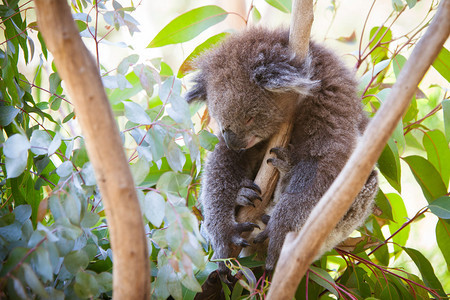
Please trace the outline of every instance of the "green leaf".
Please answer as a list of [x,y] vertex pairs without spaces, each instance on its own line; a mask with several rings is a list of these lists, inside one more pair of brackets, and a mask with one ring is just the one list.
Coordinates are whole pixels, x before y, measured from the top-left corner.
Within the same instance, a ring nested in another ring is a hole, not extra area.
[[440,218],[445,219],[450,219],[450,197],[446,196],[444,196],[438,198],[429,204],[428,207],[431,211],[434,214]]
[[180,67],[177,76],[177,78],[181,78],[185,76],[187,74],[195,69],[194,62],[194,58],[198,57],[200,55],[207,50],[211,48],[218,43],[223,40],[230,34],[225,32],[224,32],[213,36],[209,38],[194,49],[184,61]]
[[133,102],[127,101],[123,101],[123,103],[125,107],[125,117],[132,122],[138,124],[147,125],[151,125],[152,121],[148,115],[142,107],[138,104]]
[[427,153],[427,158],[440,173],[443,181],[447,188],[449,182],[450,176],[450,150],[444,134],[438,130],[431,131],[424,132],[423,141],[423,145]]
[[156,227],[160,227],[164,218],[165,214],[165,201],[163,197],[159,193],[151,191],[146,194],[143,205],[143,211],[146,218]]
[[390,29],[384,26],[382,27],[373,27],[370,32],[370,40],[372,41],[369,46],[372,51],[370,55],[374,64],[375,64],[387,58],[389,43],[392,39],[392,33]]
[[198,134],[200,145],[203,148],[209,151],[214,151],[215,146],[219,141],[216,135],[213,134],[206,130],[201,130]]
[[272,6],[285,13],[290,13],[292,9],[292,0],[265,0],[268,4]]
[[44,286],[40,281],[38,277],[30,266],[30,265],[25,263],[22,266],[24,273],[25,280],[28,286],[32,289],[33,293],[34,293],[40,297],[44,298],[48,297],[48,293],[45,290]]
[[422,278],[426,286],[430,288],[435,290],[441,297],[446,298],[446,295],[440,282],[436,276],[434,272],[433,268],[431,264],[424,255],[417,250],[411,248],[403,247],[406,252],[411,258],[414,262],[418,268],[422,276]]
[[34,253],[34,256],[31,262],[35,267],[36,272],[40,274],[45,282],[50,282],[53,278],[53,272],[51,263],[49,253],[44,247],[38,247]]
[[0,106],[0,126],[6,126],[10,124],[14,119],[20,111],[20,110],[11,106]]
[[407,4],[410,9],[414,7],[416,5],[417,1],[418,0],[406,0]]
[[81,221],[80,225],[85,228],[90,228],[96,225],[99,220],[99,215],[91,211],[86,211],[84,214],[83,218]]
[[393,220],[392,208],[390,203],[385,194],[380,189],[377,194],[375,198],[375,202],[377,207],[380,209],[381,209],[382,213],[379,217],[391,220]]
[[210,5],[208,6],[203,6],[189,11],[181,15],[173,20],[161,30],[153,40],[149,43],[148,48],[152,48],[189,41],[208,28],[224,20],[228,14],[226,11],[219,7],[214,5]]
[[380,171],[390,184],[393,187],[401,194],[401,183],[400,179],[401,175],[401,170],[398,151],[397,146],[392,137],[388,142],[380,156],[378,160],[378,166]]
[[254,24],[255,22],[255,24],[259,22],[261,18],[261,15],[258,9],[254,6],[253,6],[251,14],[252,14],[252,20]]
[[334,280],[333,279],[329,274],[329,273],[322,269],[312,266],[310,266],[311,271],[309,274],[309,278],[318,284],[334,294],[337,298],[339,298],[339,294],[335,287],[332,285],[336,285]]
[[440,175],[436,169],[429,161],[424,158],[420,156],[410,156],[403,158],[409,166],[416,180],[419,184],[422,190],[425,197],[429,203],[443,195],[447,194],[447,189]]
[[[393,218],[393,222],[389,222],[389,230],[391,234],[394,234],[397,230],[401,228],[404,223],[408,221],[408,216],[406,208],[403,200],[400,195],[392,193],[385,194],[392,206]],[[410,227],[406,226],[391,239],[394,241],[394,252],[402,251],[397,245],[405,245],[408,239],[410,231]]]
[[145,179],[148,174],[150,169],[150,165],[148,161],[144,159],[140,159],[130,166],[130,167],[134,181],[136,185],[140,185]]
[[438,56],[432,65],[447,81],[450,81],[450,51],[443,47],[440,52]]
[[78,272],[76,275],[74,289],[77,295],[85,299],[90,298],[95,298],[99,295],[100,288],[94,275],[89,272]]
[[73,165],[71,161],[66,161],[61,164],[61,166],[60,164],[56,170],[56,173],[61,177],[67,177],[71,175],[73,170]]
[[64,118],[62,122],[63,123],[65,123],[74,118],[75,114],[73,111],[70,113],[65,117]]
[[88,266],[89,262],[89,258],[87,254],[84,250],[77,250],[70,252],[64,259],[64,264],[68,271],[73,274],[82,273],[84,272],[79,272],[84,269]]
[[436,225],[436,237],[437,243],[443,256],[445,260],[447,265],[447,269],[450,270],[450,250],[449,252],[450,246],[450,222],[442,220],[438,220],[437,224]]
[[444,121],[444,130],[446,138],[447,143],[449,143],[450,141],[450,99],[446,99],[442,101],[442,105]]

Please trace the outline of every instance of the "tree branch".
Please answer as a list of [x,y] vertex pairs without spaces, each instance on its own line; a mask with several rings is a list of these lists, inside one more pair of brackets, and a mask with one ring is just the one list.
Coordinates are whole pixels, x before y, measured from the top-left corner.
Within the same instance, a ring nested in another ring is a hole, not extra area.
[[408,106],[417,86],[424,75],[437,56],[450,33],[450,0],[443,0],[431,24],[426,33],[417,44],[410,57],[404,66],[387,100],[369,124],[361,140],[343,170],[312,212],[302,230],[299,234],[290,233],[286,239],[277,265],[272,283],[272,287],[269,292],[268,299],[292,299],[301,280],[323,242],[351,205],[354,199],[366,181],[385,145]]
[[[248,206],[240,209],[237,218],[237,222],[254,222],[261,219],[261,216],[265,214],[265,209],[269,203],[276,186],[279,176],[278,171],[272,166],[266,163],[267,159],[271,158],[270,149],[277,147],[286,147],[289,143],[293,125],[294,113],[298,95],[290,95],[278,102],[285,104],[283,110],[287,112],[285,122],[280,126],[279,133],[271,138],[268,144],[268,147],[260,168],[254,181],[261,189],[261,195],[262,201],[255,201],[255,207]],[[298,60],[306,58],[309,47],[309,40],[311,28],[314,16],[313,13],[313,0],[294,0],[293,3],[291,24],[290,26],[289,45],[296,54]],[[242,248],[233,245],[233,256],[237,256]],[[249,234],[242,234],[243,238]]]
[[79,123],[84,134],[88,153],[93,166],[98,184],[103,197],[110,233],[114,259],[113,281],[114,299],[150,299],[150,272],[146,238],[139,205],[128,163],[126,159],[118,129],[115,121],[97,69],[95,61],[81,40],[79,33],[72,18],[70,9],[66,1],[54,0],[35,0],[39,28],[49,49],[52,53],[59,73],[65,82],[77,113]]

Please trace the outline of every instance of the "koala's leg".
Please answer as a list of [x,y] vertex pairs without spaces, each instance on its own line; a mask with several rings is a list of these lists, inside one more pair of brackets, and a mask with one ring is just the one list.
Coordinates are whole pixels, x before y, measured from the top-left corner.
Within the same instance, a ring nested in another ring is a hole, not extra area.
[[372,212],[373,206],[373,200],[378,190],[378,185],[377,172],[373,170],[362,189],[357,196],[350,208],[330,234],[318,253],[316,259],[320,258],[323,253],[330,250],[345,239],[356,229],[361,226]]

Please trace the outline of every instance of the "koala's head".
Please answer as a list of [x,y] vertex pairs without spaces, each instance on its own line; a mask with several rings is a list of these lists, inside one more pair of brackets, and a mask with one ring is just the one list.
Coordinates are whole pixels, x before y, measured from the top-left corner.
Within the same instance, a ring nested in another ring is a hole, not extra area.
[[310,79],[309,63],[296,61],[294,53],[288,49],[288,32],[283,30],[271,31],[258,28],[253,28],[229,37],[219,46],[203,55],[196,61],[200,70],[194,79],[195,84],[185,97],[188,102],[197,101],[206,101],[211,116],[217,120],[222,135],[228,147],[234,150],[247,149],[268,138],[278,131],[279,126],[286,114],[280,102],[283,94],[294,93],[307,96],[319,83]]

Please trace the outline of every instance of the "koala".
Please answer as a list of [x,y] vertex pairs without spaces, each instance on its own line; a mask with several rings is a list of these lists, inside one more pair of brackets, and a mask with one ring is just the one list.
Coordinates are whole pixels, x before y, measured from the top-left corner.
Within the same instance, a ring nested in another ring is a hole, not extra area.
[[[309,55],[301,61],[289,47],[289,31],[282,29],[271,30],[257,27],[233,34],[218,46],[200,56],[196,61],[199,71],[194,78],[194,86],[185,94],[186,101],[205,101],[212,117],[217,121],[219,129],[218,135],[219,141],[212,153],[208,156],[203,175],[200,201],[203,205],[204,227],[214,250],[214,258],[229,258],[232,244],[243,247],[268,241],[266,263],[266,270],[274,270],[286,234],[291,231],[299,231],[314,207],[345,165],[368,121],[357,95],[357,84],[353,75],[331,51],[311,40],[309,47]],[[247,240],[241,237],[241,233],[256,230],[259,226],[249,222],[237,223],[236,214],[239,207],[251,205],[260,198],[260,191],[253,181],[261,163],[270,163],[281,172],[268,217],[264,216],[266,227]],[[320,255],[346,238],[353,230],[362,225],[372,210],[373,199],[378,189],[377,174],[373,171],[352,205],[328,238],[320,251]],[[275,157],[263,162],[268,140],[278,132],[280,125],[286,117],[285,105],[286,95],[296,95],[294,124],[289,147],[271,149]]]

